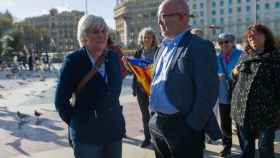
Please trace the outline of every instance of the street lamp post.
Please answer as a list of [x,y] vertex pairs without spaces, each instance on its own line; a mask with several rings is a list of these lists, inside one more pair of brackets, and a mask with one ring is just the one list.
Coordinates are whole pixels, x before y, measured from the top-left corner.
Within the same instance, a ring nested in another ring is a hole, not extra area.
[[255,20],[254,18],[255,22],[256,24],[257,22],[257,15],[258,17],[257,11],[257,7],[258,5],[257,4],[258,0],[255,0],[255,9],[254,7],[255,11],[254,9],[255,13]]
[[85,13],[87,16],[88,12],[88,7],[87,0],[85,0]]

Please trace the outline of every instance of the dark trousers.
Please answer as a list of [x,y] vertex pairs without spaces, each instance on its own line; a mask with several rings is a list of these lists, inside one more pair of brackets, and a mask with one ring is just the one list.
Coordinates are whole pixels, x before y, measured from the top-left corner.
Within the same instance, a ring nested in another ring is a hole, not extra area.
[[122,156],[122,142],[121,140],[110,144],[101,145],[89,144],[85,144],[75,141],[73,141],[73,146],[75,158],[121,158]]
[[149,122],[149,126],[151,134],[152,140],[153,146],[154,144],[156,158],[184,158],[188,157],[193,158],[203,158],[203,152],[204,136],[205,132],[200,132],[194,130],[186,124],[184,117],[173,117],[158,115],[160,114],[156,113],[152,115],[152,116]]
[[142,119],[144,131],[145,140],[150,140],[151,138],[149,129],[148,125],[150,117],[149,108],[148,110],[149,102],[149,98],[145,92],[141,89],[140,88],[139,86],[137,89],[136,96],[137,94],[137,99],[140,109],[142,115]]
[[223,146],[227,148],[231,148],[232,146],[232,121],[230,111],[231,113],[231,108],[230,104],[219,104],[219,108],[221,123],[222,137]]
[[242,150],[241,157],[239,158],[254,158],[255,156],[255,140],[258,139],[259,139],[258,145],[259,151],[259,158],[274,158],[274,146],[273,142],[274,140],[275,134],[273,129],[262,129],[258,131],[257,131],[252,128],[247,127],[249,126],[239,126],[238,124],[239,134],[239,138],[240,146]]

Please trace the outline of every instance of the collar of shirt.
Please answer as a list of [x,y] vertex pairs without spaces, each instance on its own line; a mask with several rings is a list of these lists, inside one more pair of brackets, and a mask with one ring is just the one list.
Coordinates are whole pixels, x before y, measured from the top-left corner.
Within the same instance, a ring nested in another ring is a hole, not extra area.
[[185,35],[185,33],[191,30],[191,28],[189,25],[186,30],[187,31],[182,32],[178,34],[173,38],[167,38],[163,39],[163,44],[164,46],[170,48],[168,49],[175,47],[176,47],[180,44],[179,43],[184,35]]
[[170,48],[172,48],[178,46],[178,45],[181,40],[183,36],[186,32],[187,31],[180,33],[173,38],[165,38],[163,41],[164,46]]
[[86,52],[93,66],[95,66],[95,60],[90,53],[88,49],[89,48],[86,48]]
[[[105,71],[105,64],[103,63],[98,70],[99,73],[104,77],[105,77],[105,81],[107,81],[107,79]],[[95,62],[96,62],[94,58],[92,56],[87,48],[86,47],[86,51],[87,55],[88,55],[93,67],[95,66]]]

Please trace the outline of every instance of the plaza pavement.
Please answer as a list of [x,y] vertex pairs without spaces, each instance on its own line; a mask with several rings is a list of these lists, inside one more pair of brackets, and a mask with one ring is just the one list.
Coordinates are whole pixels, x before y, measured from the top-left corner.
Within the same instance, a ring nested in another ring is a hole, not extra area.
[[[53,89],[56,83],[55,79],[50,78],[43,81],[36,80],[30,81],[31,83],[22,87],[0,90],[0,94],[4,97],[0,101],[0,158],[74,158],[72,149],[68,147],[66,133],[66,126],[60,119],[54,109],[54,105],[50,103],[46,104],[40,104],[24,106],[24,103],[29,103],[27,98],[44,98],[44,93],[47,93],[51,89]],[[154,154],[151,148],[140,148],[139,146],[143,138],[142,122],[140,112],[135,97],[133,97],[128,89],[125,89],[126,92],[120,98],[121,103],[124,107],[124,113],[126,121],[127,133],[128,138],[123,139],[123,158],[154,158]],[[217,154],[222,147],[219,141],[217,145],[206,144],[205,158],[214,158],[218,157]],[[16,112],[19,110],[27,115],[27,119],[23,123],[18,120]],[[237,155],[239,152],[237,137],[234,135],[233,155]],[[38,110],[44,114],[37,119],[34,115],[34,110]],[[280,148],[276,145],[277,153]],[[0,85],[5,85],[1,80]],[[130,83],[125,83],[127,87]],[[22,106],[16,106],[20,104]]]

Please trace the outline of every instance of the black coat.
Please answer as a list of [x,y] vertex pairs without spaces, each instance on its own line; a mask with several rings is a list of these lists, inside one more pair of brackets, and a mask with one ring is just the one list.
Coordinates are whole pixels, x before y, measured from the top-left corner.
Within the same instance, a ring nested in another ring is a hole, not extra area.
[[280,114],[280,56],[279,51],[275,51],[272,53],[266,53],[262,56],[250,55],[244,52],[241,56],[238,64],[240,65],[240,73],[237,82],[233,91],[232,102],[231,101],[232,109],[232,117],[240,126],[248,124],[256,130],[262,128],[273,127],[278,126],[279,122]]

